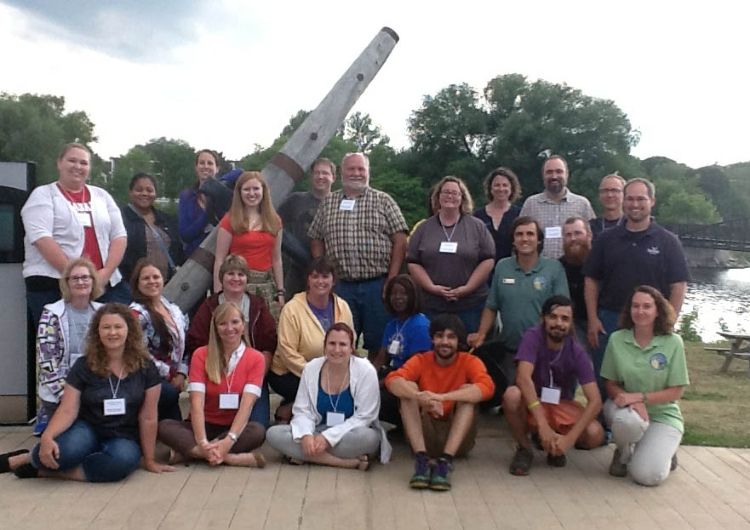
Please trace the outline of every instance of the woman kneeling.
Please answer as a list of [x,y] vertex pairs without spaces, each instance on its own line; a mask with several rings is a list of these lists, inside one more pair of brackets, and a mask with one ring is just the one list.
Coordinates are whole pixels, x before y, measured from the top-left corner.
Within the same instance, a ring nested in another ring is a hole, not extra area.
[[291,463],[310,462],[344,468],[369,469],[369,457],[380,448],[380,460],[385,462],[389,461],[391,449],[384,432],[377,421],[379,410],[379,385],[375,369],[367,360],[352,356],[354,338],[352,329],[346,324],[339,322],[333,324],[326,333],[324,341],[324,357],[312,359],[305,365],[293,409],[293,418],[290,425],[277,425],[270,428],[267,436],[269,444],[287,456]]
[[264,442],[265,428],[258,423],[249,421],[254,404],[260,395],[265,369],[265,360],[261,353],[245,344],[244,339],[245,323],[242,311],[233,303],[227,302],[218,306],[212,317],[208,345],[198,348],[193,355],[189,372],[190,418],[184,422],[168,419],[159,422],[159,439],[173,450],[172,462],[193,459],[205,460],[212,466],[223,464],[241,466],[262,467],[266,464],[263,455],[251,452]]

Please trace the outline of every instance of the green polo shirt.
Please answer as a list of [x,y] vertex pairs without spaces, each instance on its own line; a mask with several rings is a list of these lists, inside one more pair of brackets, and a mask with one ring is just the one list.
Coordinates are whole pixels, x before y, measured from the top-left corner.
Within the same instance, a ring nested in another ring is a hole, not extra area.
[[[625,392],[653,392],[676,386],[685,386],[689,384],[683,341],[679,335],[675,334],[655,336],[646,348],[642,348],[636,343],[632,329],[623,329],[613,333],[609,339],[605,353],[601,370],[602,377],[622,384]],[[660,404],[646,404],[650,420],[672,426],[684,433],[683,419],[678,403],[674,401]]]
[[519,266],[515,255],[501,260],[497,263],[486,305],[488,309],[501,312],[502,328],[499,338],[508,349],[516,350],[524,332],[531,327],[539,323],[542,306],[547,299],[554,295],[570,296],[564,269],[559,261],[541,257],[532,269],[526,272]]

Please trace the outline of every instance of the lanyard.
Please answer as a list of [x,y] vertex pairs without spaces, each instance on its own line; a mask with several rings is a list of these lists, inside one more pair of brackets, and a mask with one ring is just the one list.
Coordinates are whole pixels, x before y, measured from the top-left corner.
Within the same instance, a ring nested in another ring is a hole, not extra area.
[[461,219],[459,216],[459,218],[453,226],[451,231],[449,235],[445,227],[439,217],[438,216],[438,220],[443,231],[447,241],[450,242],[453,236],[457,226]]
[[111,373],[108,377],[108,381],[112,394],[112,398],[115,399],[117,398],[117,393],[119,390],[120,384],[122,380],[122,376],[124,372],[124,367],[120,372],[117,382],[116,386],[113,387],[111,380]]
[[390,338],[392,339],[390,340],[403,338],[402,330],[403,330],[414,315],[411,315],[399,326],[398,320],[396,323],[396,329],[395,334]]
[[[337,407],[342,393],[348,381],[348,370],[347,373],[343,380],[336,399],[335,404],[332,398],[330,393],[327,393],[328,397],[330,403],[334,413],[337,412]],[[326,373],[326,385],[331,391],[330,380],[330,375],[328,371]]]
[[[236,373],[236,368],[239,363],[241,357],[240,350],[244,353],[245,345],[241,340],[239,347],[233,352],[231,356],[227,368],[227,393],[231,393],[231,389],[234,377]],[[232,361],[236,356],[236,361],[234,362],[234,366],[232,366]]]

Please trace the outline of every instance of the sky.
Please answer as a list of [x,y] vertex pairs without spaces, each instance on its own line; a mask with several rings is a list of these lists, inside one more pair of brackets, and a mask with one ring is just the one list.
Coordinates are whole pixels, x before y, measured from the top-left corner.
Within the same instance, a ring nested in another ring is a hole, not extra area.
[[512,73],[569,85],[592,97],[611,99],[626,113],[642,138],[632,152],[637,157],[665,156],[693,167],[750,160],[746,130],[750,118],[747,25],[750,3],[731,1],[646,1],[614,2],[581,0],[521,2],[465,0],[461,2],[382,0],[375,2],[318,1],[250,2],[243,0],[0,0],[0,92],[64,95],[67,111],[84,110],[94,123],[98,142],[92,146],[103,158],[122,156],[133,146],[157,137],[180,138],[196,148],[213,148],[236,160],[253,151],[256,144],[267,148],[298,109],[312,110],[384,25],[401,36],[389,59],[352,110],[370,114],[397,149],[409,146],[407,120],[426,95],[433,95],[452,83],[466,82],[479,91],[495,76]]

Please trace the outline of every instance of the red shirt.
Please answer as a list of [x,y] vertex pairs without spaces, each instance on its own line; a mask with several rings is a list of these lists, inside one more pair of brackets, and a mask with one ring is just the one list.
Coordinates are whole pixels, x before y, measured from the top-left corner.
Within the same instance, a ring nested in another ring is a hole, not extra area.
[[223,393],[239,394],[240,398],[245,391],[260,397],[265,368],[265,361],[263,355],[258,351],[250,347],[246,347],[233,372],[229,374],[223,374],[220,383],[215,383],[208,379],[205,368],[207,352],[207,347],[203,346],[195,350],[191,360],[189,373],[190,391],[196,391],[194,384],[204,385],[205,391],[205,400],[204,409],[205,421],[218,425],[231,426],[238,409],[219,409],[219,395]]
[[[435,353],[431,351],[412,356],[402,367],[388,374],[385,380],[386,384],[393,379],[400,377],[416,383],[421,391],[429,391],[434,393],[441,394],[456,390],[466,384],[475,384],[481,391],[483,400],[489,399],[493,395],[495,387],[494,383],[488,374],[484,365],[480,359],[468,353],[460,352],[454,362],[447,366],[441,366],[435,360]],[[451,401],[443,401],[444,416],[450,415],[455,403]]]
[[100,270],[104,266],[96,235],[90,203],[91,197],[90,193],[86,186],[80,191],[72,192],[64,189],[58,184],[60,191],[72,205],[77,215],[79,220],[84,227],[84,246],[82,256],[87,258],[92,261],[96,270]]
[[228,232],[232,235],[232,239],[229,250],[231,254],[243,256],[247,262],[250,269],[258,271],[265,272],[271,269],[273,260],[273,252],[276,241],[276,236],[268,232],[255,230],[251,230],[240,233],[233,232],[229,218],[229,213],[220,220],[219,226]]

